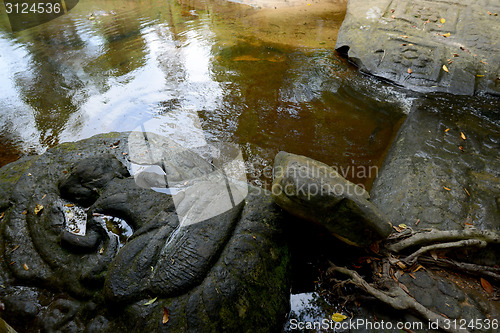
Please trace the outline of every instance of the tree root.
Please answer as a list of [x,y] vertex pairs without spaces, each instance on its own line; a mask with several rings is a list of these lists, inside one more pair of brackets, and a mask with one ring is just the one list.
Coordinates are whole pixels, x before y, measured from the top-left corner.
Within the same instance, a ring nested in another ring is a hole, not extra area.
[[446,268],[462,272],[474,276],[483,277],[487,277],[499,283],[500,283],[500,268],[473,264],[460,262],[456,262],[452,260],[443,258],[434,259],[432,258],[422,257],[418,259],[422,264],[431,265],[437,266],[442,268]]
[[485,247],[489,244],[485,241],[474,239],[468,239],[459,241],[435,244],[423,247],[418,250],[405,258],[403,261],[409,266],[413,265],[420,255],[429,251],[434,250],[448,249],[452,248],[467,247],[473,246],[478,247]]
[[[433,259],[421,256],[430,251],[456,248],[485,247],[490,244],[500,244],[500,233],[492,231],[470,228],[463,230],[443,231],[431,229],[424,229],[417,231],[408,228],[400,233],[394,233],[386,239],[377,252],[381,259],[382,267],[373,264],[372,270],[375,280],[372,285],[362,278],[356,271],[337,266],[330,262],[330,272],[336,272],[348,277],[346,282],[354,284],[370,295],[398,310],[408,310],[428,321],[437,322],[440,329],[446,332],[457,332],[457,330],[446,329],[446,318],[417,302],[409,293],[408,289],[393,277],[392,265],[398,271],[414,266],[417,261],[427,266],[433,266],[461,271],[470,275],[487,277],[500,283],[500,268],[491,267],[452,261],[454,260],[439,258]],[[404,259],[399,252],[416,247],[420,247]],[[459,330],[459,332],[469,332],[466,330]]]
[[425,229],[415,232],[407,238],[392,244],[386,246],[389,251],[398,253],[407,248],[417,246],[439,242],[441,243],[446,242],[452,242],[462,240],[477,240],[484,241],[489,244],[500,244],[500,234],[497,232],[486,230],[478,230],[473,228],[462,230],[443,231],[431,229]]
[[[456,332],[456,330],[446,329],[445,318],[430,310],[418,302],[404,291],[401,287],[394,282],[389,286],[389,290],[385,291],[379,289],[371,285],[367,282],[355,271],[342,267],[338,267],[332,264],[332,271],[340,273],[349,277],[349,281],[364,290],[370,295],[398,310],[410,310],[428,321],[437,322],[440,329],[446,332]],[[469,330],[460,330],[457,332],[467,333]]]

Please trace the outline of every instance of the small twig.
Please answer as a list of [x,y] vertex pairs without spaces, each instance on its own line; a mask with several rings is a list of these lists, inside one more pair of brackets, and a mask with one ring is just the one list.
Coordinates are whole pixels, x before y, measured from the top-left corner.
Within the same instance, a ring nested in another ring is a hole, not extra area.
[[459,247],[467,247],[471,246],[480,247],[486,247],[488,243],[485,241],[474,239],[466,239],[468,240],[463,240],[455,242],[442,243],[426,246],[421,248],[410,255],[403,260],[406,264],[410,265],[414,264],[420,255],[427,252],[432,250],[443,249],[447,249]]

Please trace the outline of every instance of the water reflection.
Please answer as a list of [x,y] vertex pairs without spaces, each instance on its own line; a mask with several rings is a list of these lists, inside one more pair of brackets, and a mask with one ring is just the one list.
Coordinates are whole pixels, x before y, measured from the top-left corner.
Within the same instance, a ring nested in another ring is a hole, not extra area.
[[[298,7],[284,8],[277,1],[277,9],[253,7],[222,1],[89,1],[80,2],[70,13],[45,24],[17,33],[0,32],[0,71],[3,89],[0,96],[1,156],[11,155],[3,164],[32,149],[39,152],[62,141],[72,141],[103,132],[132,130],[147,122],[161,135],[188,137],[191,129],[198,131],[201,125],[208,141],[227,141],[240,144],[248,163],[249,177],[254,184],[268,186],[270,178],[261,172],[279,150],[308,155],[331,165],[348,166],[378,165],[398,126],[409,99],[393,88],[362,76],[332,51],[336,32],[343,18],[346,0],[328,0],[310,3],[297,1]],[[372,177],[348,174],[349,179],[369,184]]]

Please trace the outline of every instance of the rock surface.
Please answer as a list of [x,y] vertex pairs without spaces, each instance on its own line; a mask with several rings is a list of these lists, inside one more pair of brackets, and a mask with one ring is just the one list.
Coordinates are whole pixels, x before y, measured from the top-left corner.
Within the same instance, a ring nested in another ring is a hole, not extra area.
[[[454,101],[438,96],[428,96],[414,102],[413,108],[401,128],[371,189],[372,200],[389,218],[394,225],[403,223],[415,230],[429,228],[441,230],[460,230],[472,227],[483,230],[500,230],[500,115],[499,100],[495,98],[456,97]],[[408,288],[410,294],[421,304],[452,319],[472,320],[479,319],[497,319],[500,314],[500,308],[482,288],[477,277],[469,279],[457,274],[449,274],[443,278],[429,271],[420,270],[414,274],[415,279],[405,274],[398,280]],[[480,249],[454,249],[446,254],[453,259],[462,262],[494,266],[500,263],[498,246],[493,245]],[[496,330],[484,329],[485,333]]]
[[389,218],[394,225],[402,223],[414,228],[427,228],[431,227],[443,230],[459,230],[469,225],[481,229],[499,230],[500,226],[500,161],[499,157],[500,145],[499,100],[494,98],[484,100],[468,98],[457,98],[454,103],[444,99],[428,97],[415,102],[412,111],[401,128],[371,189],[372,200]]
[[[207,209],[195,210],[181,206],[184,199],[195,205],[210,196],[208,212],[214,213],[214,190],[200,193],[199,200],[193,198],[197,178],[203,191],[213,172],[217,180],[221,179],[212,165],[194,153],[185,150],[179,155],[173,153],[175,145],[165,161],[171,163],[165,169],[168,177],[175,174],[187,177],[177,194],[168,194],[138,186],[131,174],[130,133],[112,133],[73,143],[61,144],[42,155],[21,160],[0,169],[1,225],[0,301],[6,306],[1,316],[19,332],[117,332],[256,331],[274,331],[280,329],[287,313],[289,286],[289,253],[281,234],[279,209],[274,205],[270,196],[259,189],[245,186],[244,196],[238,197],[235,191],[242,188],[228,179],[223,188],[233,189],[232,208],[206,219],[184,224],[180,217],[206,217]],[[70,228],[78,211],[82,212],[84,233]],[[131,228],[133,234],[125,242],[116,229]],[[126,226],[113,225],[121,219]],[[185,209],[179,216],[176,209]]]
[[456,1],[452,0],[349,0],[347,14],[339,32],[336,48],[339,52],[344,54],[363,71],[417,91],[439,91],[462,95],[472,95],[476,92],[481,91],[500,96],[500,6],[497,0]]
[[273,198],[278,205],[292,214],[307,220],[323,225],[335,236],[351,245],[367,246],[378,240],[386,238],[392,231],[391,223],[386,219],[384,215],[374,204],[369,201],[369,194],[363,188],[348,181],[344,178],[333,168],[321,162],[302,156],[283,152],[279,152],[275,158],[274,169],[274,178],[272,190]]

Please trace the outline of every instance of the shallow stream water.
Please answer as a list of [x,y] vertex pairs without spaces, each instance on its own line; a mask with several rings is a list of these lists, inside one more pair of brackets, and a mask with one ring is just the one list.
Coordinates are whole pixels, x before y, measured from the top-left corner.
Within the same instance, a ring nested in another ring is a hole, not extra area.
[[263,7],[220,1],[102,1],[82,0],[67,14],[42,25],[15,33],[0,31],[0,75],[2,86],[0,97],[0,166],[28,153],[39,153],[61,142],[79,140],[102,132],[134,130],[145,123],[161,134],[178,136],[188,145],[197,145],[189,135],[194,128],[201,128],[207,142],[233,142],[240,146],[247,163],[248,179],[256,185],[268,187],[271,181],[269,170],[275,154],[281,150],[306,155],[342,169],[347,178],[369,186],[374,174],[363,172],[362,167],[378,166],[410,103],[410,99],[397,89],[362,75],[334,52],[336,34],[344,16],[346,1],[302,2],[265,2]]

